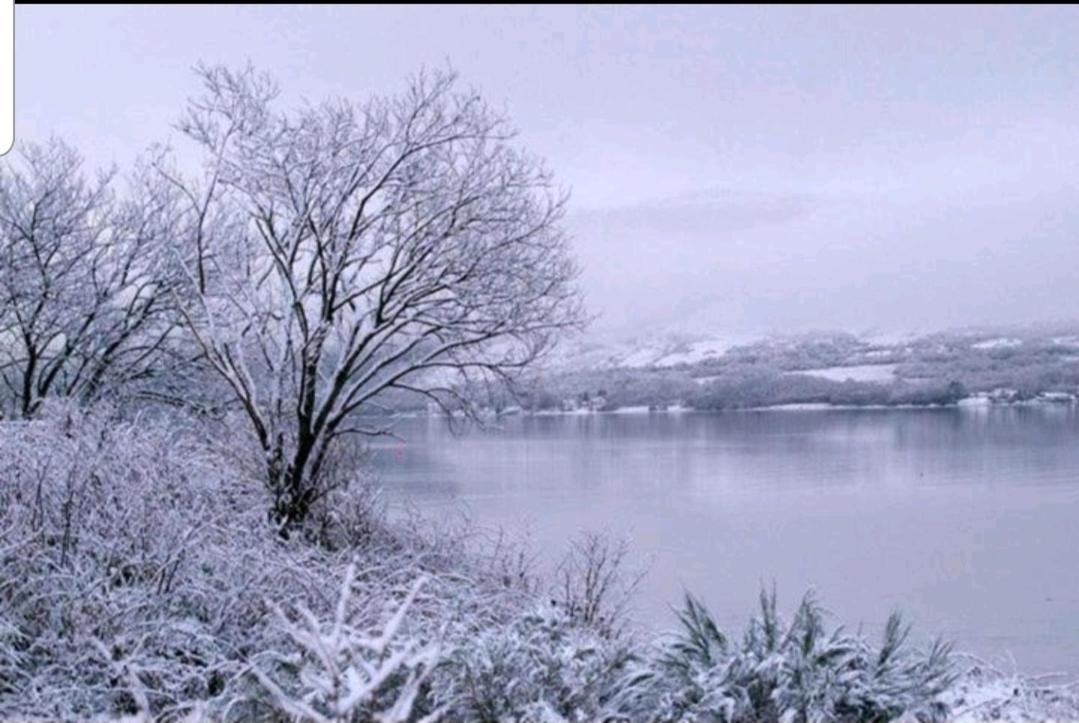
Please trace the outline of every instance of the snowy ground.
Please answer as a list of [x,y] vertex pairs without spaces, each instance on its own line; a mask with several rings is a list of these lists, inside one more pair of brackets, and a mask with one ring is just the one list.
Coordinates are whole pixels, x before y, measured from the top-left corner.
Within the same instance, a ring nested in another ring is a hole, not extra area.
[[945,697],[952,712],[950,719],[956,723],[979,723],[983,721],[1006,721],[1010,723],[1029,723],[1045,721],[1079,721],[1079,682],[1056,676],[1024,677],[1020,675],[1003,673],[973,658],[961,655],[973,663]]
[[653,334],[630,338],[611,338],[602,336],[563,344],[552,357],[551,362],[554,367],[581,369],[598,369],[619,367],[636,368],[655,366],[668,367],[683,363],[694,364],[710,358],[719,358],[732,347],[756,342],[760,337],[738,336],[713,336],[683,337],[660,334]]

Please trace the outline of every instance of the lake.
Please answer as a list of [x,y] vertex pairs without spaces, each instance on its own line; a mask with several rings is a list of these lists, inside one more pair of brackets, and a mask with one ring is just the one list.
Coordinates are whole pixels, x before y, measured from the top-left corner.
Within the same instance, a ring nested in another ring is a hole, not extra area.
[[892,608],[908,613],[919,639],[938,633],[1003,667],[1028,673],[1079,671],[1079,414],[1070,405],[972,408],[513,416],[502,420],[502,430],[453,436],[438,418],[402,419],[396,431],[405,440],[376,443],[376,464],[389,497],[440,515],[463,507],[485,528],[527,529],[549,561],[563,552],[567,539],[586,529],[630,536],[635,563],[649,567],[635,607],[638,620],[664,629],[674,622],[670,608],[687,588],[705,601],[723,627],[741,633],[762,584],[778,586],[780,607],[789,613],[804,591],[812,587],[841,623],[876,633]]

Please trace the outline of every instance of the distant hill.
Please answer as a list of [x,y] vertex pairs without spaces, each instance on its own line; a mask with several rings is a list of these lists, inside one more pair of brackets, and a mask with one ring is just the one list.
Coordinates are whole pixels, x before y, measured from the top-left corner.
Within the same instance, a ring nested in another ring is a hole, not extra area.
[[[820,332],[755,337],[663,332],[621,337],[589,335],[565,343],[527,378],[517,402],[526,410],[607,411],[629,407],[719,409],[815,404],[854,406],[951,405],[964,401],[975,403],[1072,402],[1079,397],[1079,323],[1033,327],[965,328],[919,334]],[[507,399],[503,405],[518,406]]]

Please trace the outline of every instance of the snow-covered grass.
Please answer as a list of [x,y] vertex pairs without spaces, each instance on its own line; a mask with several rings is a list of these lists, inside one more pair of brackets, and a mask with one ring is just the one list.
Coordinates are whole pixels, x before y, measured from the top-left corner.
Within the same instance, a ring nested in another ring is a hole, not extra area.
[[[117,419],[107,410],[86,411],[55,409],[38,422],[0,425],[0,683],[0,719],[39,717],[64,719],[143,714],[177,718],[202,705],[213,718],[246,719],[264,717],[281,708],[281,699],[265,687],[257,671],[284,691],[308,689],[314,682],[310,648],[297,633],[314,619],[334,621],[339,613],[339,590],[350,564],[356,571],[348,593],[343,646],[371,636],[395,613],[407,607],[407,616],[393,630],[405,650],[413,640],[459,640],[511,620],[535,598],[509,554],[463,556],[465,530],[449,529],[432,520],[387,524],[369,495],[356,487],[319,511],[303,534],[284,541],[268,523],[262,487],[242,474],[191,426],[182,429],[179,420]],[[365,661],[375,665],[393,646],[349,659],[353,667]],[[408,676],[393,674],[394,690],[400,692]],[[422,576],[427,582],[416,592],[413,587]],[[216,437],[228,438],[227,430],[213,430]],[[401,670],[417,667],[407,658]]]
[[268,524],[262,489],[215,439],[239,443],[223,429],[185,418],[120,417],[107,407],[86,411],[58,405],[34,422],[0,426],[0,719],[375,720],[613,720],[838,721],[962,717],[967,720],[1075,719],[1079,714],[1075,687],[1022,679],[960,662],[944,644],[914,651],[898,618],[891,622],[880,644],[827,625],[820,605],[807,597],[789,620],[779,614],[774,595],[766,595],[740,642],[719,630],[703,606],[688,597],[676,633],[654,640],[627,625],[623,609],[635,582],[620,569],[625,550],[593,535],[574,545],[552,580],[532,574],[528,549],[504,543],[480,548],[470,542],[471,531],[420,518],[389,523],[366,486],[357,486],[318,509],[309,525],[286,541]]
[[681,630],[658,645],[653,653],[638,664],[640,684],[631,689],[629,709],[644,717],[652,715],[662,720],[787,721],[889,721],[904,715],[923,721],[944,720],[949,710],[941,698],[956,679],[950,648],[940,641],[921,652],[907,645],[908,628],[896,614],[889,619],[879,646],[840,628],[827,629],[824,609],[808,594],[788,621],[778,613],[775,592],[761,594],[759,611],[751,620],[740,643],[719,630],[706,608],[688,594],[680,616]]

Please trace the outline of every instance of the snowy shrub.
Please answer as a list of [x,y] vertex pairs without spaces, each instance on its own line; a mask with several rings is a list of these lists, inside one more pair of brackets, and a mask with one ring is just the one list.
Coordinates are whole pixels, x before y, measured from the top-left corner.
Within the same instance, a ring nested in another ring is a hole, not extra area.
[[206,697],[222,686],[227,672],[219,639],[210,634],[210,626],[229,624],[217,591],[186,584],[200,565],[208,565],[218,542],[217,523],[229,510],[195,449],[187,447],[178,432],[140,420],[120,423],[106,407],[89,414],[61,403],[44,410],[41,420],[0,427],[0,464],[4,477],[0,492],[0,527],[5,530],[0,567],[0,608],[3,612],[1,661],[16,660],[16,671],[0,688],[0,709],[9,714],[87,715],[93,713],[134,713],[144,708],[169,709],[184,699]]
[[[249,719],[266,713],[267,691],[252,671],[270,650],[305,654],[294,634],[303,628],[283,626],[275,607],[297,614],[303,607],[319,620],[334,620],[340,599],[333,593],[351,561],[357,562],[348,611],[370,617],[346,619],[350,629],[365,630],[381,623],[376,614],[399,607],[403,594],[417,577],[428,576],[422,595],[412,599],[407,624],[392,641],[403,648],[445,635],[458,642],[513,618],[529,597],[502,554],[465,556],[461,532],[426,520],[388,525],[374,496],[364,491],[312,515],[310,527],[286,542],[267,520],[265,493],[242,477],[244,470],[192,424],[181,415],[120,417],[112,407],[82,409],[58,403],[45,405],[38,421],[0,424],[0,719],[40,716],[57,719],[139,715],[170,720],[203,710],[210,719]],[[281,668],[257,668],[284,687],[289,680]],[[227,427],[211,429],[218,439],[228,438]]]
[[632,573],[625,567],[629,546],[627,540],[613,540],[602,534],[585,533],[570,542],[570,547],[556,569],[553,595],[556,602],[570,619],[595,629],[607,637],[619,634],[618,627],[625,622],[630,602],[643,577],[643,573]]
[[789,623],[779,617],[774,594],[761,593],[761,611],[751,621],[740,645],[719,631],[707,609],[689,595],[679,616],[683,630],[659,647],[658,651],[629,675],[619,697],[623,712],[634,719],[804,722],[823,721],[888,721],[905,714],[921,721],[942,720],[947,711],[940,697],[954,679],[949,647],[935,642],[926,653],[908,650],[905,643],[909,631],[894,614],[888,621],[881,645],[875,649],[862,638],[837,629],[826,631],[823,610],[811,595],[806,596]]
[[485,721],[593,721],[610,717],[608,702],[631,656],[631,648],[627,642],[604,639],[588,628],[574,624],[565,610],[555,606],[539,606],[500,628],[485,631],[450,654],[436,675],[434,697],[445,705],[449,719]]
[[[257,655],[260,661],[253,669],[254,675],[270,695],[270,705],[279,712],[314,721],[376,720],[388,723],[411,720],[413,707],[421,686],[440,656],[435,646],[420,647],[413,641],[400,639],[398,631],[423,582],[421,577],[379,632],[372,631],[354,602],[355,566],[350,564],[332,622],[325,625],[303,604],[296,606],[297,621],[277,607],[276,612],[287,635],[298,650],[293,655],[270,651]],[[273,674],[262,671],[263,661],[268,661],[274,670]]]

